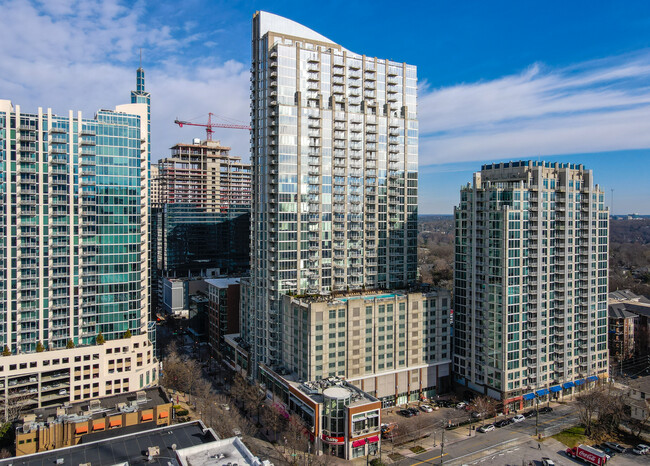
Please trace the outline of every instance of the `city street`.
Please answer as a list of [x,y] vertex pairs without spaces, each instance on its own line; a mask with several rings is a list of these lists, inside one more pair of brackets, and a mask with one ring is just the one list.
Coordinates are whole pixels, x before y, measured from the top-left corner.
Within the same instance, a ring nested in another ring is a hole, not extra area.
[[[480,433],[465,426],[450,430],[445,430],[444,463],[449,463],[453,460],[472,457],[483,452],[487,455],[494,451],[507,450],[534,438],[536,432],[535,417],[531,417],[522,422],[509,425],[487,433]],[[424,413],[414,418],[402,418],[401,423],[407,422],[414,423],[416,419],[429,417],[428,424],[435,429],[436,434],[432,437],[409,443],[394,449],[405,455],[409,452],[410,456],[399,461],[399,465],[440,464],[440,459],[443,452],[440,446],[442,434],[440,428],[441,424],[454,413],[450,411],[454,408],[445,408],[433,413]],[[578,417],[571,405],[557,405],[552,413],[540,414],[539,421],[539,431],[544,436],[551,435],[578,422]],[[407,449],[415,444],[427,449],[427,451],[418,455],[414,455]],[[383,442],[383,451],[389,453],[393,450],[388,440]],[[481,424],[480,421],[474,425],[478,428]]]

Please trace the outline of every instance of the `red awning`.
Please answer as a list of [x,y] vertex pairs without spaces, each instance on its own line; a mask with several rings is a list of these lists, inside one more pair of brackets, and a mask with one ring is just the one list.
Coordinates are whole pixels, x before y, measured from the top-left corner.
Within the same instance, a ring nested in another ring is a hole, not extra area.
[[366,439],[362,439],[360,440],[356,440],[352,442],[352,447],[354,447],[354,448],[362,446],[366,444]]
[[379,436],[374,436],[367,438],[368,443],[377,443],[379,440]]
[[103,422],[99,422],[94,424],[93,425],[93,430],[100,430],[105,428],[105,423]]
[[142,421],[148,421],[153,419],[153,413],[146,413],[142,414]]
[[170,414],[166,411],[163,411],[159,413],[159,418],[167,418],[169,415]]
[[75,430],[75,432],[78,436],[78,434],[87,433],[88,431],[88,427],[87,425],[83,425],[81,426],[77,426]]
[[122,425],[122,420],[120,419],[113,419],[115,420],[111,420],[109,424],[110,427],[117,427]]

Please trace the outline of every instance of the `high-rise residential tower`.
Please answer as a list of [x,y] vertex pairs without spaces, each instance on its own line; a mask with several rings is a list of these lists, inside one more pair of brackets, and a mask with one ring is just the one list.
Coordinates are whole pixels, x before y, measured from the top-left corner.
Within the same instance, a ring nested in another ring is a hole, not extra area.
[[137,70],[137,90],[132,92],[131,103],[118,106],[114,111],[100,110],[92,120],[83,118],[80,112],[57,117],[51,110],[26,113],[6,100],[0,100],[0,183],[1,207],[0,344],[10,354],[0,359],[0,395],[11,398],[16,385],[27,388],[29,406],[44,405],[90,398],[136,389],[156,382],[157,376],[148,311],[149,303],[149,104],[150,98],[144,87],[144,70]]
[[173,146],[171,156],[162,159],[156,165],[156,177],[152,182],[155,188],[156,203],[152,203],[153,208],[168,204],[191,204],[201,208],[206,212],[227,212],[230,208],[234,209],[249,208],[251,201],[251,164],[242,162],[241,157],[230,155],[230,148],[221,145],[219,141],[201,141],[196,139],[192,144],[180,143]]
[[460,205],[455,209],[456,235],[454,314],[454,372],[457,383],[500,400],[510,409],[519,409],[524,405],[572,394],[607,376],[608,213],[602,189],[594,183],[593,173],[579,165],[521,161],[487,165],[474,175],[473,183],[461,189]]
[[253,363],[280,364],[282,331],[280,327],[281,295],[285,293],[304,294],[327,294],[354,290],[403,287],[416,280],[417,271],[417,166],[418,160],[417,75],[415,66],[353,53],[306,27],[285,18],[265,12],[257,12],[253,19],[251,92],[253,189],[251,232],[251,277],[248,283],[242,282],[244,311],[242,335],[251,345]]

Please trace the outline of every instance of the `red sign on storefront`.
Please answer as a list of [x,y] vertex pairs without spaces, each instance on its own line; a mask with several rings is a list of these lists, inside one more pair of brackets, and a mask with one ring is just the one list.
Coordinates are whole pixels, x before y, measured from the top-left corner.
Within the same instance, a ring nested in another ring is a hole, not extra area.
[[344,437],[338,437],[323,435],[322,440],[327,443],[333,445],[340,445],[344,443]]

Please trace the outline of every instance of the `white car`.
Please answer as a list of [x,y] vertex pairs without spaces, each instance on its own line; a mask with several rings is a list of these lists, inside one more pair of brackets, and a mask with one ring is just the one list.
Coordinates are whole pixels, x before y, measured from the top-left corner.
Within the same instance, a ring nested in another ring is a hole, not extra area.
[[515,423],[523,422],[525,419],[525,417],[523,415],[519,414],[512,418],[512,421]]
[[466,407],[467,405],[467,403],[463,402],[459,402],[456,406],[457,409],[461,409]]
[[542,460],[542,462],[543,466],[555,466],[555,463],[551,459],[547,457],[543,457]]
[[639,455],[646,455],[650,453],[650,446],[644,444],[640,444],[635,447],[632,450],[633,453]]
[[433,411],[433,408],[429,405],[425,404],[420,406],[420,410],[428,413]]
[[478,429],[479,432],[486,433],[495,430],[495,426],[493,424],[490,424],[483,426]]

